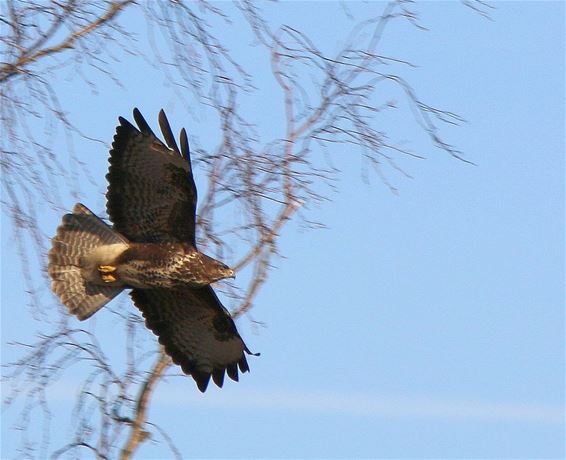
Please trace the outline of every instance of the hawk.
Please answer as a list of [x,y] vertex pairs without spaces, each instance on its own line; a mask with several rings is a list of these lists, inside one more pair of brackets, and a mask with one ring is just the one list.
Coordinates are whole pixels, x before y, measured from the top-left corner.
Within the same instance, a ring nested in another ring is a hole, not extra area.
[[246,355],[251,353],[240,336],[228,311],[221,303],[210,284],[225,278],[232,278],[236,275],[230,267],[198,251],[196,243],[195,232],[197,193],[192,171],[189,147],[186,131],[181,129],[179,149],[163,109],[159,114],[159,122],[165,143],[157,138],[137,108],[132,112],[138,128],[120,116],[113,142],[109,162],[107,200],[107,213],[113,224],[112,228],[80,203],[75,205],[73,212],[64,216],[55,236],[49,253],[48,272],[52,280],[52,289],[69,311],[81,320],[89,318],[124,289],[131,289],[130,295],[145,319],[146,326],[156,334],[165,351],[185,373],[192,376],[201,392],[205,391],[211,377],[218,387],[222,387],[225,373],[233,380],[238,381],[238,369],[243,373],[249,371]]

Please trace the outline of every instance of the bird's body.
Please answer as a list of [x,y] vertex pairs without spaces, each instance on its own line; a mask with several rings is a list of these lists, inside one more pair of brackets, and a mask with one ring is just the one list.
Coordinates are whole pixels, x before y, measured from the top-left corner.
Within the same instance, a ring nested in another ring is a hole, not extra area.
[[52,279],[52,288],[69,310],[81,320],[89,318],[124,289],[132,289],[130,295],[146,320],[146,326],[154,332],[175,363],[194,378],[200,390],[205,391],[211,377],[218,386],[223,386],[225,371],[232,380],[238,380],[238,368],[242,373],[249,370],[245,354],[250,352],[241,338],[231,317],[209,285],[224,278],[234,277],[234,271],[222,263],[198,251],[195,234],[197,192],[193,177],[186,131],[181,130],[179,150],[163,110],[158,117],[166,145],[158,139],[138,110],[133,110],[138,129],[121,116],[110,154],[110,166],[108,174],[107,211],[114,226],[110,226],[81,204],[75,205],[72,213],[65,215],[52,242],[53,246],[49,254],[48,272]]
[[[138,288],[142,289],[187,287],[196,288],[205,286],[224,278],[234,277],[234,272],[230,268],[218,261],[196,250],[192,245],[183,243],[135,243],[123,244],[119,243],[98,247],[82,258],[81,263],[84,278],[94,284],[121,286],[128,288]],[[99,267],[113,267],[112,271],[105,271]],[[110,281],[106,275],[110,275],[116,279]]]

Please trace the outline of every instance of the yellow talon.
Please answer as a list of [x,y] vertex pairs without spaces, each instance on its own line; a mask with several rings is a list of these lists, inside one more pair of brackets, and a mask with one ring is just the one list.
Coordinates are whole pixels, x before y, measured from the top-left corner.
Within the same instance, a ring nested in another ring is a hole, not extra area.
[[100,265],[99,267],[98,265],[98,270],[101,276],[102,281],[106,283],[113,283],[117,281],[117,276],[113,274],[111,274],[117,270],[116,266],[108,265]]
[[117,281],[117,277],[111,274],[107,274],[103,273],[101,276],[102,281],[106,283],[112,283]]
[[108,265],[100,265],[98,268],[98,269],[100,273],[111,273],[115,271],[116,271],[116,266]]

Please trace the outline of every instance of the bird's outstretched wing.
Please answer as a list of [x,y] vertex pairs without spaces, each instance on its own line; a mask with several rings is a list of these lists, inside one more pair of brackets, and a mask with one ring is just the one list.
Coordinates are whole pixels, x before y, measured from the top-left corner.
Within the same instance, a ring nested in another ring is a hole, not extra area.
[[210,286],[197,289],[182,288],[178,289],[134,289],[131,294],[135,304],[141,311],[146,321],[146,326],[157,335],[166,352],[176,364],[180,365],[183,371],[193,377],[200,391],[205,391],[211,377],[218,387],[222,387],[226,372],[231,379],[238,381],[238,368],[243,373],[249,371],[245,353],[251,354],[236,329],[234,322]]
[[120,116],[110,155],[110,165],[107,177],[109,184],[107,194],[107,212],[116,230],[134,242],[186,242],[195,245],[195,217],[197,193],[192,173],[189,147],[185,130],[181,130],[179,150],[163,109],[159,115],[159,122],[166,145],[156,137],[137,108],[132,112],[139,129]]

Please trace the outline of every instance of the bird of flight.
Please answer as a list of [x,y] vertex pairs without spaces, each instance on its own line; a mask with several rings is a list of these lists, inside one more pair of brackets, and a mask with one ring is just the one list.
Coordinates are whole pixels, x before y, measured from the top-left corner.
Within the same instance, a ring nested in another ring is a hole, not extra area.
[[231,379],[238,381],[238,368],[243,373],[249,371],[246,355],[251,353],[241,338],[229,313],[222,305],[210,284],[222,279],[234,277],[234,271],[222,263],[197,251],[195,235],[197,192],[192,172],[190,154],[186,131],[181,129],[179,149],[163,109],[159,114],[159,123],[166,144],[156,137],[137,108],[132,112],[138,128],[120,116],[110,153],[107,197],[107,213],[114,226],[110,226],[81,204],[76,204],[72,213],[65,215],[52,242],[52,248],[49,253],[48,272],[52,280],[52,289],[69,311],[81,320],[89,318],[124,289],[131,289],[130,295],[145,319],[146,326],[157,335],[166,352],[183,371],[193,377],[200,391],[205,391],[211,377],[218,387],[222,387],[226,372]]

